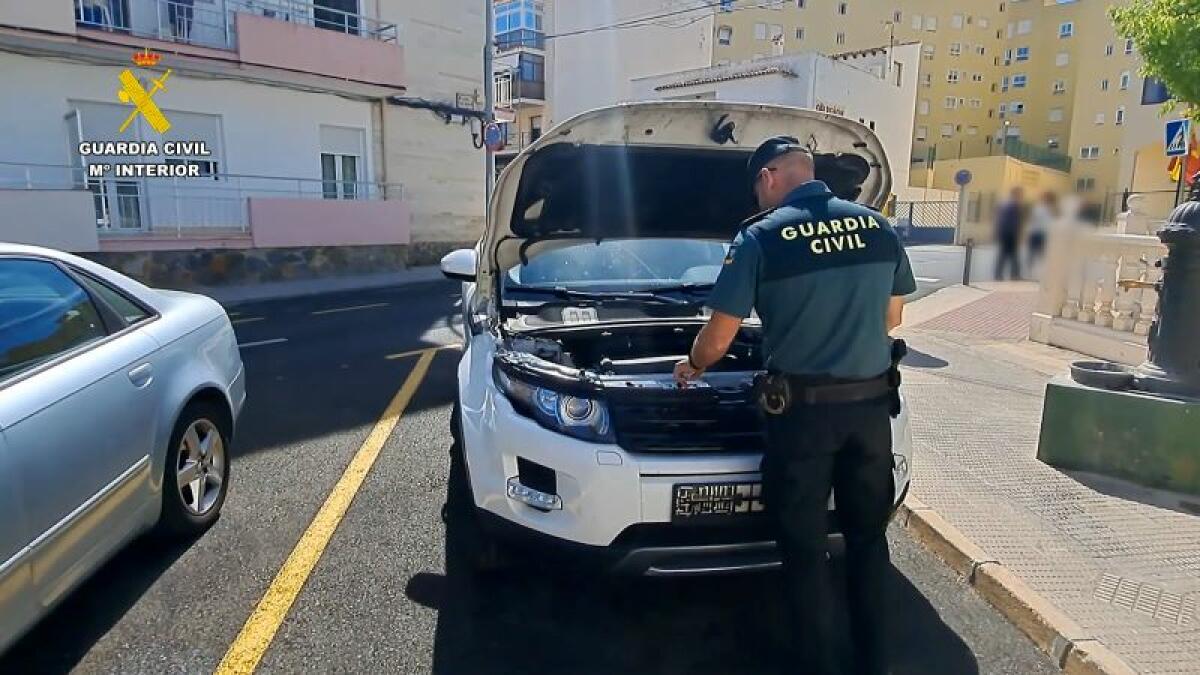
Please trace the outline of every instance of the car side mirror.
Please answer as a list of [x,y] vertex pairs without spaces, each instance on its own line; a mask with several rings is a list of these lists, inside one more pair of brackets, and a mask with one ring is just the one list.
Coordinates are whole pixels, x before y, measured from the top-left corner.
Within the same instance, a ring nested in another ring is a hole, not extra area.
[[440,265],[443,275],[450,279],[466,282],[476,282],[477,270],[477,255],[475,249],[459,249],[449,253],[442,258]]

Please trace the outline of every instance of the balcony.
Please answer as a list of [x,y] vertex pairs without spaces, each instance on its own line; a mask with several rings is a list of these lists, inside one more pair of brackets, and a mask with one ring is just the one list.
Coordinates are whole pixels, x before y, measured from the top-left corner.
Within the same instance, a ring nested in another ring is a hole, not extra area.
[[341,0],[213,0],[204,3],[193,0],[74,0],[76,26],[83,31],[104,31],[110,39],[126,35],[131,46],[141,47],[148,38],[196,48],[189,53],[204,55],[208,49],[237,51],[243,64],[270,66],[387,86],[403,86],[403,61],[397,25],[337,8]]
[[511,72],[497,74],[494,81],[495,91],[495,105],[500,108],[513,109],[527,105],[545,105],[545,80],[527,80],[514,78]]
[[505,52],[522,48],[545,50],[545,34],[539,31],[520,29],[497,34],[495,40],[496,49],[501,52]]
[[[39,221],[24,228],[86,244],[58,247],[85,251],[88,239],[99,242],[99,250],[118,251],[184,249],[401,244],[409,242],[409,221],[402,185],[349,180],[339,181],[289,177],[222,174],[189,179],[141,179],[87,178],[83,168],[68,166],[0,163],[0,212]],[[55,239],[27,243],[55,244]]]
[[1027,143],[1011,135],[1000,142],[1002,153],[1019,160],[1067,173],[1071,170],[1071,157],[1054,151]]
[[506,138],[504,147],[496,154],[515,154],[531,145],[541,137],[541,131],[535,131],[516,132],[510,131]]

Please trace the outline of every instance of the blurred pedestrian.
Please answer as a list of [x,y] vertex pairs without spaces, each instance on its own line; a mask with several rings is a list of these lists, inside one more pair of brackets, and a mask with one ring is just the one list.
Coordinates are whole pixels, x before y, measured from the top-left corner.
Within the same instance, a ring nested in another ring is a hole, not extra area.
[[1005,266],[1009,268],[1011,279],[1016,280],[1021,278],[1019,251],[1024,218],[1023,189],[1018,186],[1012,188],[1008,198],[998,206],[996,214],[995,235],[999,248],[995,269],[995,281],[1003,280]]
[[1028,268],[1031,273],[1044,255],[1047,240],[1051,228],[1060,217],[1057,195],[1051,191],[1045,191],[1033,206],[1030,212],[1028,227],[1028,254],[1027,258]]

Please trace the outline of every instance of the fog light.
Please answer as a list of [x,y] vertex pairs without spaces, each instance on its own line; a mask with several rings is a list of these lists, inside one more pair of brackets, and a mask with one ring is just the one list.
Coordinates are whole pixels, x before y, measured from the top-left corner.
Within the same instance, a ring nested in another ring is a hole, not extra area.
[[508,497],[539,510],[546,511],[562,509],[562,499],[557,495],[544,492],[529,487],[522,484],[517,476],[507,480],[507,493]]

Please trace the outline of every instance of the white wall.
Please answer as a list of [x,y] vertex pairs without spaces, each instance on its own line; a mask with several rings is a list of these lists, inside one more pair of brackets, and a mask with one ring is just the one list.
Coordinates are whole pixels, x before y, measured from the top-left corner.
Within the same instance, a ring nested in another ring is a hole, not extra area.
[[[403,182],[412,220],[413,242],[464,242],[476,240],[482,232],[485,209],[484,202],[485,152],[472,145],[471,129],[479,126],[462,125],[458,119],[448,124],[429,111],[387,105],[384,110],[385,168],[389,181]],[[405,95],[454,104],[458,93],[476,97],[478,109],[483,109],[483,49],[485,38],[484,0],[378,0],[380,19],[400,24],[407,70]]]
[[655,74],[711,65],[713,26],[711,1],[663,3],[643,0],[555,0],[550,34],[561,35],[679,9],[686,4],[707,5],[708,9],[671,17],[673,23],[686,24],[676,28],[655,25],[617,30],[603,30],[548,40],[548,94],[551,119],[548,126],[590,109],[635,99],[630,80]]
[[54,190],[16,190],[0,189],[0,242],[36,245],[72,252],[93,252],[99,249],[91,192],[82,191]]
[[[320,179],[320,125],[336,125],[364,129],[369,137],[371,130],[371,103],[337,97],[228,80],[205,80],[172,75],[166,90],[154,98],[169,118],[171,110],[221,115],[222,147],[212,149],[221,162],[221,172]],[[118,75],[122,68],[34,58],[0,53],[0,66],[6,91],[20,91],[20,96],[0,96],[0,127],[21,133],[6,133],[0,148],[0,162],[69,165],[71,160],[65,115],[72,109],[70,101],[117,103]],[[137,140],[128,132],[121,136],[114,127],[110,137],[90,140]],[[173,137],[171,131],[164,137],[153,136],[144,140],[189,140]],[[371,157],[363,165],[371,167]]]

